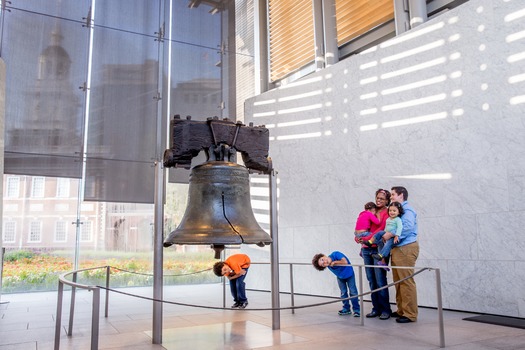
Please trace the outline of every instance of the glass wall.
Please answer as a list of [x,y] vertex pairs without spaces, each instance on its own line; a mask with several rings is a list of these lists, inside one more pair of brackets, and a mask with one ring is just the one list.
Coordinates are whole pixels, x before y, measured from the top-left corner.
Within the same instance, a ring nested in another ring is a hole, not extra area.
[[[238,1],[239,6],[214,6],[217,2],[195,2],[180,0],[18,0],[5,4],[6,11],[1,11],[0,55],[6,65],[5,161],[2,246],[7,248],[2,292],[56,289],[58,274],[78,268],[112,265],[112,286],[150,285],[152,281],[155,161],[161,161],[167,142],[169,120],[174,114],[189,115],[200,120],[213,116],[236,118],[226,106],[242,106],[235,94],[237,86],[248,87],[242,93],[253,91],[253,33],[234,34],[235,26],[225,24],[226,19],[234,20],[235,12],[252,16],[239,22],[247,28],[253,28],[253,6],[246,11],[246,1]],[[217,282],[210,270],[214,252],[207,246],[174,246],[164,251],[164,271],[167,283]],[[168,183],[166,188],[164,230],[167,235],[177,226],[185,210],[188,185]],[[102,276],[101,269],[82,273],[80,281],[98,282]],[[242,77],[236,78],[236,64],[242,65]]]

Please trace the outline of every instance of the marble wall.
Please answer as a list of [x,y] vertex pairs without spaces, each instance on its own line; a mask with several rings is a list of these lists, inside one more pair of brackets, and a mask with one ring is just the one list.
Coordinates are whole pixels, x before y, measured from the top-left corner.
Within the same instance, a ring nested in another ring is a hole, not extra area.
[[[432,19],[415,29],[295,82],[247,100],[245,107],[245,121],[267,125],[271,135],[270,153],[279,179],[279,249],[281,262],[309,263],[314,253],[340,250],[347,254],[353,263],[362,263],[358,245],[352,240],[355,221],[365,202],[372,200],[376,189],[402,185],[409,190],[409,200],[418,213],[421,252],[416,266],[440,268],[444,308],[513,316],[525,317],[525,187],[525,2],[520,0],[470,0],[466,4]],[[309,265],[295,268],[295,292],[338,296],[335,277],[328,272],[318,272]],[[436,307],[436,286],[434,272],[425,271],[416,277],[420,305]],[[268,268],[253,267],[260,270],[247,280],[248,286],[270,289]],[[267,251],[249,248],[256,261],[268,258]],[[288,269],[284,266],[281,271],[282,290],[288,289]]]

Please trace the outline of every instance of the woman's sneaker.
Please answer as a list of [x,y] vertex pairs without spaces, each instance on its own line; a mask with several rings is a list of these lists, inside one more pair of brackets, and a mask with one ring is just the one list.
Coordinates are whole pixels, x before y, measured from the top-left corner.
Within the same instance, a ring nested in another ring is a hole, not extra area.
[[357,317],[355,318],[360,317],[360,313],[361,312],[357,311],[353,313],[353,317]]
[[239,308],[241,304],[242,303],[236,302],[231,306],[232,309]]
[[244,302],[239,304],[238,308],[241,309],[245,309],[248,305],[248,301],[246,301]]
[[338,315],[342,315],[340,316],[347,315],[351,315],[352,313],[351,311],[346,309],[343,309],[338,311]]

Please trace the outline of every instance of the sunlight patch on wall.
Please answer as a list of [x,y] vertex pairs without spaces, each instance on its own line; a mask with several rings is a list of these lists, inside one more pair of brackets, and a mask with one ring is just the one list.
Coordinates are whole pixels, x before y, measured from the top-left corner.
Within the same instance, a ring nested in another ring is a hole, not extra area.
[[425,62],[405,68],[387,73],[381,75],[381,79],[387,79],[414,72],[436,66],[442,64],[446,63],[446,59],[445,57],[441,57],[439,58]]
[[373,92],[371,93],[360,95],[360,99],[363,100],[377,97],[378,95],[378,93],[377,92]]
[[381,128],[387,128],[407,125],[420,123],[438,120],[447,118],[448,112],[441,112],[438,113],[409,118],[403,119],[401,120],[385,122],[381,124]]
[[439,22],[429,26],[425,28],[419,29],[417,31],[404,33],[404,35],[399,37],[394,38],[379,45],[380,48],[385,48],[393,46],[422,36],[426,36],[427,34],[440,29],[444,28],[444,22]]
[[413,49],[404,51],[400,53],[382,58],[380,61],[382,64],[402,59],[419,54],[423,52],[431,50],[442,46],[445,44],[445,40],[441,39],[434,42],[425,45],[419,46]]
[[513,76],[512,76],[508,78],[508,82],[511,84],[517,83],[525,81],[525,73],[521,74],[520,74]]
[[522,60],[525,59],[525,52],[521,52],[516,54],[511,55],[507,58],[507,62],[512,63],[514,63]]
[[253,116],[254,118],[261,117],[272,116],[276,114],[276,112],[274,111],[270,111],[268,112],[264,112],[254,113]]
[[510,102],[511,105],[515,105],[525,103],[525,95],[520,95],[522,96],[516,96],[511,98],[509,102]]
[[310,92],[282,97],[277,100],[280,102],[282,102],[294,100],[315,96],[321,95],[324,92],[321,90],[316,90]]
[[506,42],[509,43],[519,40],[524,39],[525,37],[525,30],[523,31],[522,31],[508,35],[506,38]]
[[361,64],[359,68],[362,70],[370,68],[375,67],[378,65],[378,61],[376,60],[363,64]]
[[318,109],[322,108],[324,106],[320,103],[319,103],[317,104],[316,104],[305,106],[298,107],[286,109],[278,110],[277,112],[279,115],[293,113]]
[[275,103],[277,101],[274,99],[268,99],[270,100],[266,100],[258,101],[254,102],[254,106],[258,106],[263,105]]
[[314,138],[318,138],[322,136],[322,133],[320,132],[316,132],[312,133],[307,133],[291,135],[286,135],[278,136],[277,135],[276,140],[284,140],[301,139]]
[[381,91],[381,95],[387,95],[419,88],[443,82],[447,79],[446,75],[442,75],[432,78],[423,80],[411,83],[388,89],[383,90]]
[[287,122],[277,123],[277,127],[286,127],[295,126],[304,125],[308,124],[321,123],[322,119],[320,118],[315,118],[311,119],[301,120]]
[[315,77],[298,81],[294,81],[294,82],[283,85],[278,88],[279,90],[283,90],[289,88],[294,87],[311,84],[322,80],[322,78],[320,75],[319,77]]
[[373,114],[377,113],[378,109],[376,108],[371,108],[369,109],[368,109],[360,111],[360,114],[361,116]]
[[424,174],[410,175],[394,176],[390,176],[391,178],[408,179],[429,180],[448,180],[452,178],[452,174],[450,173],[436,173],[432,174]]
[[519,10],[509,14],[504,17],[504,20],[505,22],[509,22],[525,17],[525,8],[520,10]]
[[381,107],[381,111],[389,111],[406,108],[425,104],[440,101],[445,100],[447,96],[445,93],[435,95],[403,102],[394,104],[388,105]]

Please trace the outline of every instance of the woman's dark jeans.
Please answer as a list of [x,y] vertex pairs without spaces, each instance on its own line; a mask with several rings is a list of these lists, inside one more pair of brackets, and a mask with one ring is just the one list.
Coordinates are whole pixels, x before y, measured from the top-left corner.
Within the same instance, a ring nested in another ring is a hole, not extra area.
[[[389,315],[392,313],[389,301],[389,294],[388,287],[384,289],[371,294],[372,304],[372,312],[375,312],[379,314],[385,313]],[[386,269],[380,268],[365,268],[367,278],[369,282],[370,291],[387,285]],[[379,253],[378,252],[377,248],[362,248],[362,255],[365,265],[377,265],[377,261],[370,255]]]

